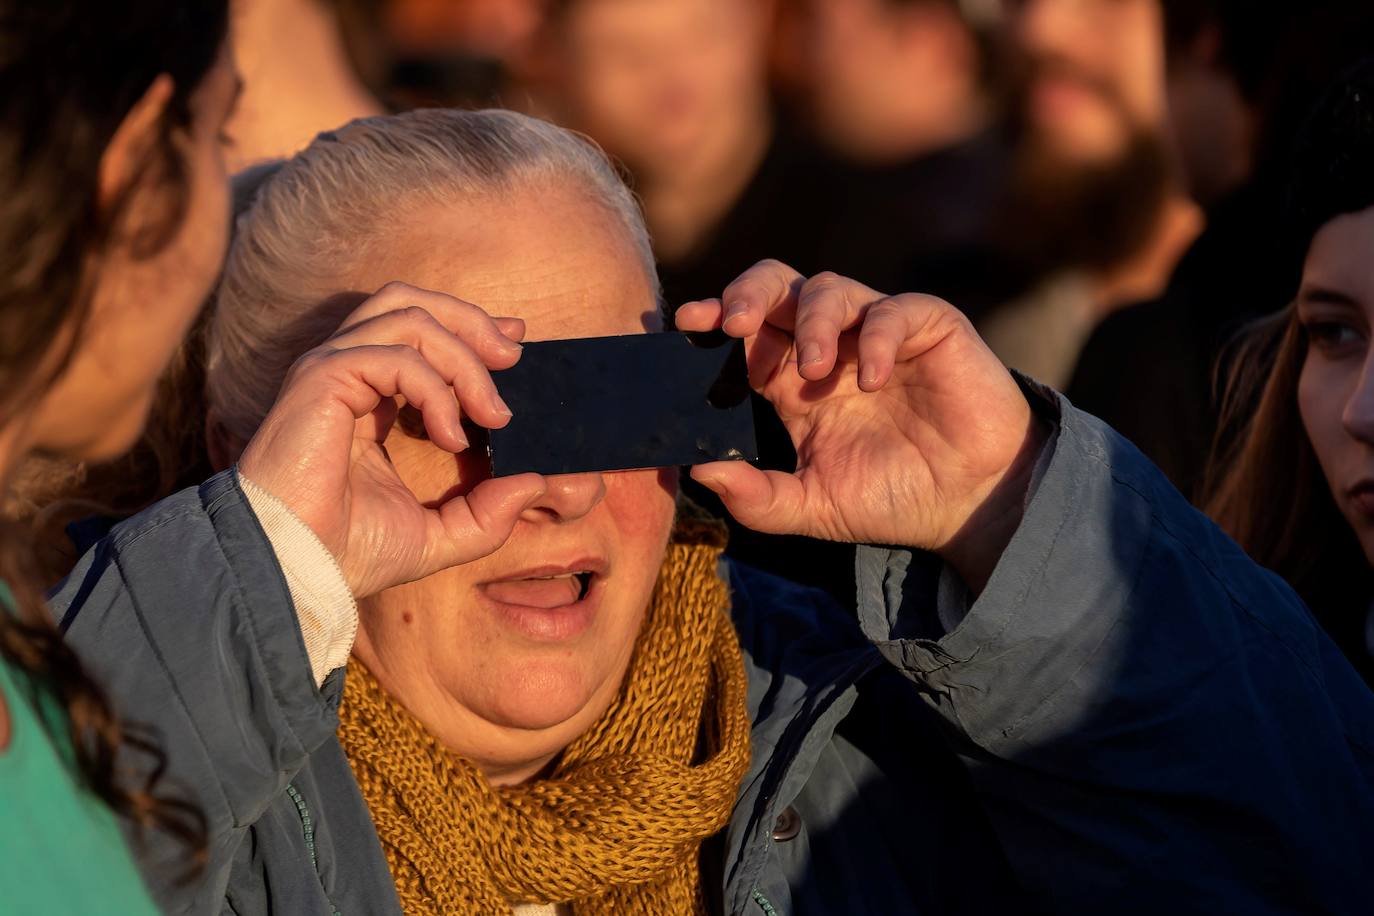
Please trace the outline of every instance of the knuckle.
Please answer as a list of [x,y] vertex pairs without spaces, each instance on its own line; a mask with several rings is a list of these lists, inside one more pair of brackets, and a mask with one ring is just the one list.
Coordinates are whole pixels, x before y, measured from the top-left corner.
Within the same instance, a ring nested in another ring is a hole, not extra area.
[[752,268],[740,276],[726,287],[724,298],[732,298],[741,294],[746,294],[751,291],[761,291],[761,285],[754,273]]
[[455,319],[489,318],[486,312],[474,304],[458,297],[439,291],[429,293],[435,305],[440,307],[439,310]]
[[796,281],[804,279],[803,275],[785,262],[775,259],[767,259],[759,263],[760,267],[771,279],[777,281],[784,289],[792,286]]
[[373,296],[387,299],[410,295],[416,292],[415,288],[402,281],[396,280],[392,280],[382,285]]
[[834,272],[826,271],[817,274],[807,280],[804,284],[799,297],[804,301],[813,302],[819,299],[827,299],[844,294],[846,282],[844,278]]
[[417,331],[423,330],[434,323],[434,317],[424,308],[417,305],[409,305],[397,310],[394,314],[396,320]]
[[322,346],[309,351],[302,355],[292,364],[287,373],[287,381],[311,372],[336,351],[332,347]]
[[945,314],[953,317],[970,331],[975,330],[973,322],[964,311],[951,304],[941,301],[942,308],[938,314]]
[[874,321],[889,322],[903,319],[909,307],[894,299],[888,298],[879,301],[868,310],[868,317],[870,322]]

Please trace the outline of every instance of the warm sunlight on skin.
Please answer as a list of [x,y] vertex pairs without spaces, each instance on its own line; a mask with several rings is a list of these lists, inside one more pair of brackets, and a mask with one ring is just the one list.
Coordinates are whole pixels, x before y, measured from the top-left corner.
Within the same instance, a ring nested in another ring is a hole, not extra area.
[[[548,495],[523,514],[510,540],[490,556],[387,591],[364,604],[356,653],[395,697],[454,751],[475,761],[497,784],[520,781],[534,775],[603,713],[620,685],[658,573],[674,512],[677,469],[551,477]],[[659,329],[653,283],[624,228],[583,194],[563,188],[537,188],[413,213],[390,247],[346,280],[350,289],[374,289],[393,278],[474,302],[494,315],[523,318],[528,340],[640,333]],[[385,444],[401,476],[422,501],[437,501],[473,486],[485,462],[479,455],[456,457],[396,427]]]
[[1304,425],[1338,506],[1358,536],[1367,558],[1374,564],[1374,353],[1371,349],[1371,328],[1374,324],[1374,228],[1374,207],[1358,213],[1340,216],[1325,225],[1315,236],[1306,261],[1297,307],[1309,344],[1299,383],[1298,398]]
[[[173,146],[185,161],[185,211],[168,244],[151,257],[131,251],[117,239],[100,268],[88,321],[70,367],[45,395],[33,418],[32,447],[84,460],[107,460],[129,449],[142,431],[161,373],[201,307],[219,273],[228,239],[230,201],[222,131],[235,105],[240,85],[228,44],[191,99],[194,115],[188,134],[175,134]],[[171,84],[164,75],[127,118],[102,158],[102,183],[113,175],[136,174],[150,142],[149,135],[158,131]],[[121,233],[133,238],[167,214],[167,197],[163,188],[132,198]]]

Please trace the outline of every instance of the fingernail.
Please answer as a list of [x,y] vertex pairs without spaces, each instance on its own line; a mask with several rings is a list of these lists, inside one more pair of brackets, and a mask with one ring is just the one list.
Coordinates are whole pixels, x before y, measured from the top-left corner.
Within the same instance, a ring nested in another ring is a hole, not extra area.
[[720,489],[724,489],[724,485],[719,477],[706,477],[696,478],[700,484],[713,491]]
[[742,302],[736,301],[731,303],[727,306],[723,324],[727,324],[739,318],[746,316],[748,311],[747,306]]
[[808,343],[803,346],[800,355],[800,360],[799,365],[803,366],[822,361],[822,352],[818,343]]
[[493,397],[492,405],[495,412],[504,416],[509,417],[513,416],[513,412],[499,394]]
[[875,366],[869,363],[862,363],[860,369],[860,383],[864,385],[871,385],[876,384],[878,377],[878,372]]
[[470,442],[464,433],[460,430],[455,432],[454,437],[458,445],[460,450],[465,450],[470,447]]

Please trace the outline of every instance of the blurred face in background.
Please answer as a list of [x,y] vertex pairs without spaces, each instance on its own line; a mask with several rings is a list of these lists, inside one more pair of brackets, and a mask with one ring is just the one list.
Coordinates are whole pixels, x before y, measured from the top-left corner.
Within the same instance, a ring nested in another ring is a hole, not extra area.
[[901,159],[960,138],[981,115],[980,83],[981,58],[976,39],[952,2],[939,0],[796,0],[784,7],[779,27],[779,50],[787,81],[803,96],[803,103],[814,125],[830,146],[858,160]]
[[1167,137],[1166,49],[1162,9],[1159,0],[1019,0],[1012,5],[1012,31],[1024,71],[1016,113],[1022,129],[1015,158],[1007,236],[1030,266],[1045,273],[1067,267],[1110,271],[1134,257],[1150,244],[1174,182]]
[[1017,0],[1013,4],[1014,38],[1028,68],[1022,113],[1025,124],[1042,148],[1066,161],[1096,167],[1122,158],[1138,134],[1161,135],[1166,117],[1164,13],[1158,0]]
[[1357,535],[1367,559],[1374,565],[1374,371],[1371,332],[1374,320],[1374,207],[1335,218],[1317,233],[1310,248],[1297,301],[1297,315],[1307,337],[1308,347],[1299,380],[1298,403],[1304,426],[1338,507]]
[[540,0],[401,0],[391,0],[380,9],[387,35],[397,48],[408,54],[442,52],[456,49],[505,60],[523,53],[540,25],[542,13]]
[[692,161],[701,148],[741,130],[761,129],[766,95],[764,48],[767,7],[758,0],[575,0],[558,23],[562,67],[557,88],[573,124],[638,171],[668,170]]

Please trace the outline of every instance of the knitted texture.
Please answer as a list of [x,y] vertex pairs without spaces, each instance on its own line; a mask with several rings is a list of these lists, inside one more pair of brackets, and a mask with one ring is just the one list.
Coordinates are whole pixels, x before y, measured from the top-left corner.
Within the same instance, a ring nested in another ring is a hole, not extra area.
[[518,786],[492,787],[472,763],[443,748],[356,660],[349,665],[339,735],[381,839],[406,914],[497,914],[517,903],[570,903],[577,916],[628,913],[684,914],[705,912],[698,860],[701,843],[726,825],[749,761],[749,729],[743,660],[728,610],[728,589],[716,570],[724,536],[719,527],[682,519],[675,530],[621,690],[606,713],[562,754],[549,777]]

